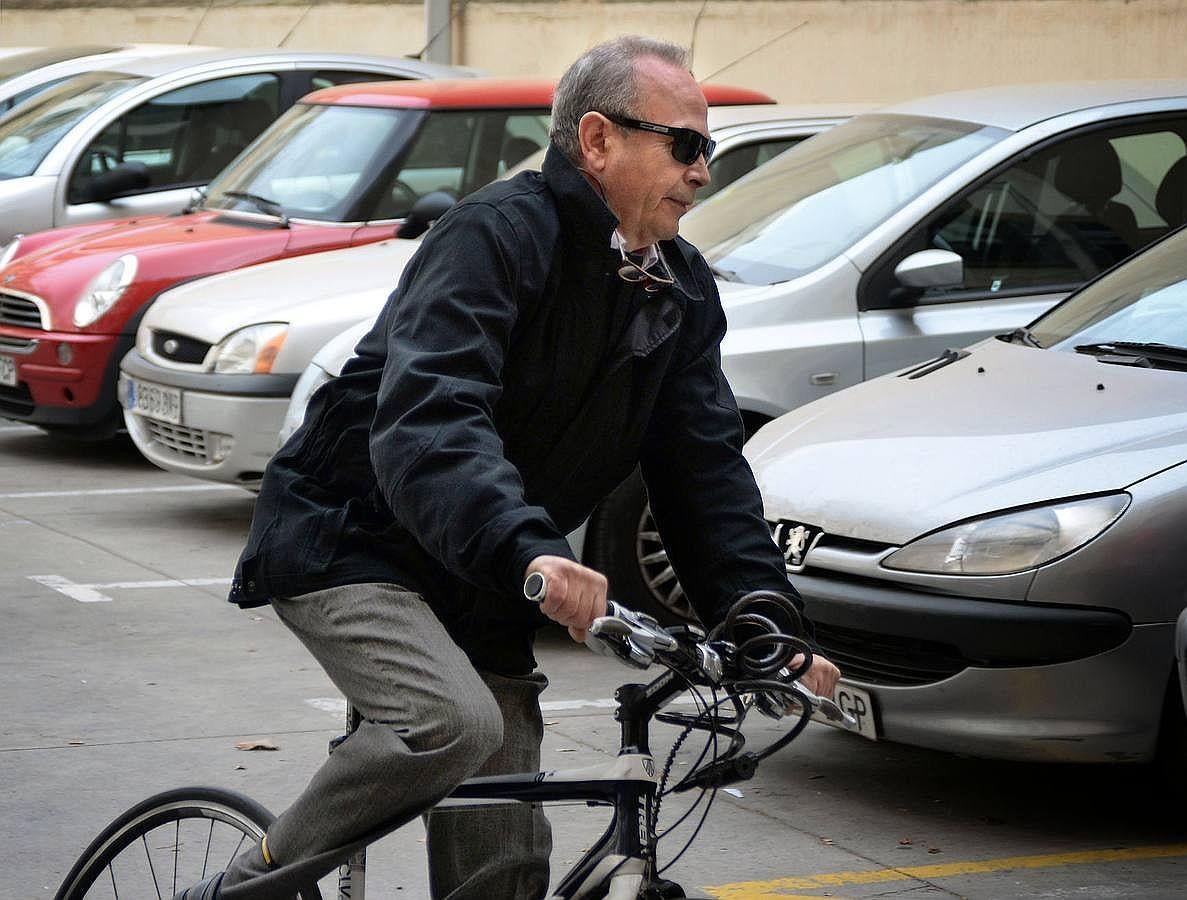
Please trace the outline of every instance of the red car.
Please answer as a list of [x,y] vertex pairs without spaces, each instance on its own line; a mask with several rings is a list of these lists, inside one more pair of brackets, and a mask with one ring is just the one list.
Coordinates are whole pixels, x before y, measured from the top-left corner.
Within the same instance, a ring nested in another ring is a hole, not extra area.
[[[310,94],[280,118],[222,172],[187,213],[57,229],[17,238],[0,252],[0,416],[30,422],[52,433],[94,440],[110,438],[123,423],[116,393],[119,360],[132,347],[139,322],[148,304],[164,290],[183,281],[275,259],[376,241],[390,236],[422,197],[429,204],[444,191],[456,199],[487,183],[546,142],[553,83],[541,81],[468,79],[464,80],[339,85]],[[707,85],[706,94],[714,104],[772,103],[768,96],[743,89]],[[222,347],[232,373],[236,355],[256,348]]]

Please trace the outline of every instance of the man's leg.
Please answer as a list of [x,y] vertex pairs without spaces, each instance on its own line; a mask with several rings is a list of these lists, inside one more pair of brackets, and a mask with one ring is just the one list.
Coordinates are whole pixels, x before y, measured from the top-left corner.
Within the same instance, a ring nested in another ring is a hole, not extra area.
[[[269,827],[266,841],[273,865],[266,865],[259,845],[234,860],[220,888],[226,900],[292,895],[291,886],[285,886],[283,866],[340,848],[383,823],[395,827],[424,811],[474,772],[502,743],[502,715],[490,691],[421,597],[387,584],[344,586],[275,602],[276,613],[312,652],[334,683],[363,716],[361,727],[335,749],[298,799]],[[329,871],[341,860],[328,859],[321,872]]]
[[[431,897],[452,900],[536,900],[545,896],[549,883],[550,827],[541,807],[534,805],[505,805],[498,806],[437,809],[427,815]],[[543,725],[537,697],[548,683],[541,673],[514,678],[482,672],[482,677],[498,702],[503,714],[503,744],[475,774],[482,775],[507,774],[539,771]]]

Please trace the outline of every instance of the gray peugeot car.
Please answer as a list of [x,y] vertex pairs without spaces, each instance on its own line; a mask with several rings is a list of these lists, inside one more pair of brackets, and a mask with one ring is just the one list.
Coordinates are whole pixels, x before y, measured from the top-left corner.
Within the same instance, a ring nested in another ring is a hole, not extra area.
[[818,631],[819,643],[843,670],[842,698],[858,714],[866,737],[986,757],[1087,762],[1147,762],[1161,751],[1180,781],[1187,780],[1184,708],[1176,665],[1175,626],[1187,601],[1187,359],[1187,230],[1178,230],[1095,280],[1025,328],[952,351],[805,405],[762,428],[747,446],[773,532]]

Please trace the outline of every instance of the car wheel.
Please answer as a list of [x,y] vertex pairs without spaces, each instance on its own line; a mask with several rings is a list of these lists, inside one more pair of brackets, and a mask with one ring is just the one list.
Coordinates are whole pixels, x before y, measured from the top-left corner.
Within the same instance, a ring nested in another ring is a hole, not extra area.
[[598,513],[591,522],[586,544],[589,549],[589,564],[607,576],[611,598],[630,608],[652,615],[667,625],[697,620],[673,570],[658,534],[648,506],[645,487],[638,468],[600,505]]

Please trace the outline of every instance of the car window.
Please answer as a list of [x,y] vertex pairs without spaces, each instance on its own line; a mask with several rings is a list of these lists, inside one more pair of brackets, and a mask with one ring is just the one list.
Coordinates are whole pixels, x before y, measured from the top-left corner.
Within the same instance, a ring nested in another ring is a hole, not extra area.
[[260,202],[243,195],[254,195],[265,200],[264,208],[275,202],[290,217],[340,222],[353,215],[362,195],[370,195],[378,174],[424,113],[418,110],[327,105],[301,103],[289,110],[261,140],[211,182],[205,204],[209,208],[261,212]]
[[959,288],[929,288],[924,297],[938,299],[1072,289],[1168,231],[1168,218],[1158,212],[1157,193],[1173,164],[1187,153],[1187,122],[1161,122],[1137,127],[1129,126],[1078,134],[1046,146],[1001,172],[944,210],[929,229],[929,246],[958,253],[964,262],[964,282]]
[[727,150],[718,152],[708,166],[711,179],[709,185],[697,191],[697,202],[702,201],[774,157],[803,140],[805,136],[796,136],[757,141],[751,143],[735,146]]
[[70,76],[66,75],[32,86],[14,94],[0,101],[0,113],[5,112],[67,80]]
[[1187,279],[1183,261],[1187,246],[1187,230],[1180,230],[1123,266],[1090,284],[1036,321],[1030,330],[1040,346],[1069,351],[1080,345],[1123,341],[1161,343],[1187,348]]
[[91,179],[121,164],[135,162],[145,165],[149,176],[149,191],[205,183],[217,174],[276,118],[279,108],[280,82],[275,74],[263,73],[215,79],[192,85],[160,95],[132,109],[108,125],[85,149],[74,169],[69,189],[71,202],[84,202]]
[[342,84],[348,84],[397,80],[398,76],[371,72],[320,70],[312,74],[311,81],[311,90],[316,90]]
[[0,179],[20,177],[32,174],[44,158],[73,127],[97,106],[143,81],[142,77],[106,72],[90,72],[70,78],[53,88],[38,95],[0,120]]
[[681,233],[698,246],[722,277],[753,284],[779,283],[810,272],[837,256],[904,205],[966,161],[1005,137],[1007,131],[974,123],[900,115],[866,114],[825,132],[792,153],[786,153],[699,204],[682,221]]
[[372,219],[398,218],[406,215],[418,198],[434,191],[445,191],[458,198],[497,178],[545,145],[548,139],[549,116],[541,111],[509,112],[505,110],[484,111],[435,111],[428,116],[387,191],[381,194]]

